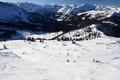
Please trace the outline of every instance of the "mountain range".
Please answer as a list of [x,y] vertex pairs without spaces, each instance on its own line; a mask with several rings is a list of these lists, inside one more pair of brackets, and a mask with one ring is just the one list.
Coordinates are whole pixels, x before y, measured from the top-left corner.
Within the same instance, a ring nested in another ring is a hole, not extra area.
[[[0,17],[0,24],[1,36],[6,34],[7,31],[7,33],[11,30],[7,29],[10,28],[11,29],[13,33],[17,31],[15,30],[21,30],[19,29],[26,30],[31,30],[35,32],[35,31],[52,32],[56,32],[63,31],[63,34],[65,34],[74,30],[78,30],[81,29],[86,28],[92,25],[96,25],[96,29],[101,32],[108,36],[120,37],[120,8],[118,7],[109,6],[93,5],[89,4],[75,5],[39,5],[32,3],[27,3],[29,2],[23,3],[10,3],[0,2],[0,12],[1,10]],[[12,34],[10,31],[10,36]],[[56,39],[56,36],[55,38],[52,39]],[[2,34],[3,33],[5,34]]]

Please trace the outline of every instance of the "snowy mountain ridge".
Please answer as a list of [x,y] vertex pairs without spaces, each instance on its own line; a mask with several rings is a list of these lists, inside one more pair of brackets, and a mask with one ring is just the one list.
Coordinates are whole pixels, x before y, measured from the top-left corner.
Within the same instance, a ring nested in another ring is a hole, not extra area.
[[25,22],[23,21],[27,22],[29,21],[28,18],[29,13],[36,13],[36,12],[45,16],[50,18],[50,17],[54,18],[56,14],[62,14],[62,16],[70,14],[77,14],[82,12],[93,11],[91,10],[100,11],[107,11],[112,12],[110,11],[115,12],[120,12],[120,8],[115,7],[111,7],[97,6],[89,4],[79,5],[81,6],[73,5],[39,5],[31,3],[19,3],[15,4],[11,3],[0,2],[0,7],[1,5],[0,9],[2,12],[0,14],[0,20],[3,21],[21,21]]
[[26,15],[27,12],[15,5],[8,3],[6,3],[0,2],[0,12],[1,10],[0,17],[0,21],[2,22],[6,21],[4,22],[8,21],[9,23],[10,21],[15,22],[19,21],[28,22]]
[[59,11],[58,9],[58,13],[63,13],[67,14],[72,13],[74,14],[87,11],[91,10],[95,10],[96,6],[88,4],[84,4],[79,6],[73,5],[67,5],[63,6]]
[[26,2],[24,3],[19,2],[18,4],[17,2],[17,6],[18,6],[29,12],[35,12],[40,9],[44,9],[42,8],[44,7],[36,4]]

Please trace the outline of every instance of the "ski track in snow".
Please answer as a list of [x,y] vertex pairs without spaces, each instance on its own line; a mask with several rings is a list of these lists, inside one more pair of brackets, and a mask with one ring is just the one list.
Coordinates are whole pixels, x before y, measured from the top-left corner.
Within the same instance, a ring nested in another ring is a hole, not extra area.
[[[0,80],[120,80],[120,49],[119,51],[120,47],[119,39],[107,38],[97,38],[99,39],[84,41],[77,42],[73,45],[72,42],[68,42],[48,41],[43,42],[45,43],[36,42],[32,42],[19,40],[3,42],[0,42]],[[5,46],[9,49],[3,49],[3,45],[7,45]]]

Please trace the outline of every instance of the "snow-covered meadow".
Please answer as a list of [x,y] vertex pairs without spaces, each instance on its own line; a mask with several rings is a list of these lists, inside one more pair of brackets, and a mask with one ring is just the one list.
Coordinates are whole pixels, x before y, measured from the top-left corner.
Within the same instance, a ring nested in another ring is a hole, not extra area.
[[[72,41],[66,42],[59,42],[54,40],[52,41],[38,42],[40,41],[32,42],[20,40],[16,40],[3,42],[0,42],[0,80],[120,80],[120,39],[115,38],[111,38],[105,37],[107,38],[98,38],[93,40],[81,41],[74,43],[70,42]],[[3,49],[6,47],[8,49]]]

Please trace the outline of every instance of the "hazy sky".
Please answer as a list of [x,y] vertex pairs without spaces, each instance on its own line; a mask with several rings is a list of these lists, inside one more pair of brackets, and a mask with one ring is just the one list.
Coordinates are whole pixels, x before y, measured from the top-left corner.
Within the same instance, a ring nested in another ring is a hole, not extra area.
[[31,2],[39,4],[74,4],[72,3],[81,4],[88,3],[92,4],[96,4],[109,5],[120,6],[120,0],[0,0],[0,1],[11,2],[16,2],[14,3],[19,2]]

